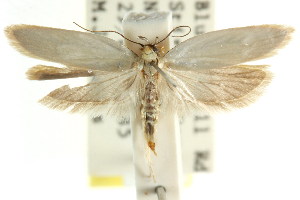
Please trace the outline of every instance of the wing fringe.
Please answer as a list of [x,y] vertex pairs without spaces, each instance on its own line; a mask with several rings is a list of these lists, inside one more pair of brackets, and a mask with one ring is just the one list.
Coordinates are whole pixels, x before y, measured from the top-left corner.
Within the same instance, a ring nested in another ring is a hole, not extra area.
[[5,32],[4,30],[6,36],[9,40],[10,45],[14,47],[18,52],[26,56],[33,58],[43,60],[47,60],[33,54],[25,48],[23,47],[21,43],[17,38],[15,35],[16,32],[21,29],[25,29],[33,28],[31,29],[38,28],[39,28],[39,26],[22,24],[15,24],[17,25],[12,25],[5,28]]
[[242,108],[247,106],[253,103],[262,95],[266,88],[270,83],[273,77],[273,75],[270,71],[264,70],[265,74],[265,76],[261,83],[248,93],[247,93],[243,96],[236,98],[232,100],[224,101],[218,101],[202,102],[212,110],[215,111],[223,110],[228,111],[238,108]]
[[71,113],[86,113],[94,117],[101,115],[113,115],[121,118],[128,115],[133,107],[136,103],[134,96],[137,90],[137,86],[139,83],[135,70],[130,72],[127,72],[115,74],[116,73],[110,73],[106,75],[101,76],[97,76],[97,74],[92,82],[84,86],[77,87],[71,88],[67,85],[61,87],[56,89],[51,92],[46,96],[39,101],[42,104],[52,109],[64,111],[68,111]]
[[[223,67],[225,68],[207,70],[199,71],[199,75],[192,72],[185,72],[185,75],[182,71],[172,70],[168,69],[168,73],[172,76],[170,77],[178,79],[184,84],[180,85],[177,85],[177,88],[166,83],[172,91],[163,91],[168,94],[164,101],[168,101],[167,106],[171,108],[172,107],[176,107],[180,116],[184,116],[189,113],[195,111],[202,111],[212,113],[220,111],[227,111],[239,108],[245,107],[257,100],[271,81],[273,76],[271,72],[267,70],[268,66],[266,65],[237,65],[239,66]],[[175,102],[174,98],[170,98],[174,92],[180,95],[180,98],[177,97]],[[197,78],[201,79],[200,75],[209,79],[206,79],[199,81]],[[181,92],[178,88],[184,88],[188,92]],[[227,84],[221,81],[227,81]]]
[[[85,102],[74,102],[62,99],[58,99],[50,95],[51,93],[43,98],[38,102],[45,106],[51,109],[62,111],[66,111],[73,114],[74,113],[78,113],[87,114],[92,117],[97,117],[101,115],[108,115],[115,116],[121,118],[127,117],[129,113],[130,107],[131,105],[125,100],[118,102],[112,103],[107,101]],[[67,86],[63,86],[62,88],[58,88],[57,91],[55,90],[52,92],[58,92],[58,93],[62,92],[58,89],[62,89],[65,87],[69,87]]]

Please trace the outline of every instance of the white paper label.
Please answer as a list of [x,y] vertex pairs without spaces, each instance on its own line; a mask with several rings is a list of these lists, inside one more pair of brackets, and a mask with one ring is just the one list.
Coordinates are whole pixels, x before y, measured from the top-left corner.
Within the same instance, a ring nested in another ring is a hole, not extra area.
[[[173,15],[173,26],[183,25],[187,25],[192,28],[192,32],[187,36],[183,38],[176,38],[172,39],[175,45],[182,41],[199,34],[213,30],[214,18],[214,9],[213,0],[202,0],[176,1],[168,0],[164,1],[144,0],[137,1],[131,0],[87,0],[87,23],[86,27],[92,30],[113,30],[121,32],[121,22],[125,14],[130,11],[141,12],[168,11],[172,11]],[[133,184],[134,178],[132,158],[132,148],[130,132],[130,125],[129,121],[118,121],[112,117],[105,118],[99,117],[89,121],[88,156],[89,172],[92,181],[92,185],[129,185]],[[202,113],[182,119],[181,128],[183,163],[183,168],[186,175],[196,172],[206,172],[212,170],[213,162],[213,121],[210,115]],[[106,36],[121,42],[123,42],[123,38],[115,34],[107,33]],[[180,32],[175,33],[180,35]]]

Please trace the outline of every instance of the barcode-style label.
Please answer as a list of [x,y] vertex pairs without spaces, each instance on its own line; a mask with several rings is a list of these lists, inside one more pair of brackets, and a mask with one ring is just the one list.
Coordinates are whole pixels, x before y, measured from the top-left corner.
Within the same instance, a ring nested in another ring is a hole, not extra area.
[[[121,23],[124,15],[130,11],[141,12],[171,11],[173,15],[173,26],[186,25],[192,27],[192,31],[187,37],[171,39],[175,45],[195,35],[201,34],[213,30],[214,18],[214,9],[213,0],[196,0],[176,1],[168,0],[162,1],[156,0],[87,0],[87,23],[86,27],[92,30],[113,30],[122,32]],[[89,172],[92,186],[123,185],[131,185],[134,181],[134,177],[132,155],[132,140],[130,134],[130,124],[129,120],[118,121],[112,117],[104,117],[99,116],[89,122],[88,155]],[[184,173],[187,175],[195,172],[208,171],[212,170],[213,160],[213,121],[211,116],[205,113],[198,114],[184,118],[181,122],[181,129],[183,164]],[[116,40],[122,42],[123,38],[115,34],[107,33],[106,36]],[[180,35],[180,31],[175,33]]]

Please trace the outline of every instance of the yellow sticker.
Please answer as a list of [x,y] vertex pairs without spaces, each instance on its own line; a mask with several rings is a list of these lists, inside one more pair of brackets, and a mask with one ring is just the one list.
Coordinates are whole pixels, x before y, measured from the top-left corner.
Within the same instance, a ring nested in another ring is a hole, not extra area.
[[124,186],[124,181],[122,177],[120,176],[101,177],[91,176],[90,179],[90,186],[93,187],[117,187]]

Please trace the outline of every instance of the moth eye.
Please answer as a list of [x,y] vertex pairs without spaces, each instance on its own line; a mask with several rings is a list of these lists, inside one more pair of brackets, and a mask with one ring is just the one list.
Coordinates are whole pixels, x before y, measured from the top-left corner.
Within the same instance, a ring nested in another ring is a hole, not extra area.
[[153,49],[153,51],[156,52],[160,51],[159,50],[154,44]]

